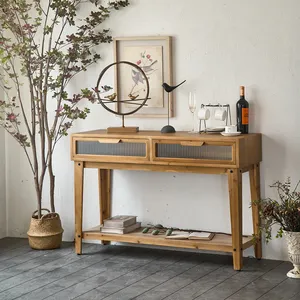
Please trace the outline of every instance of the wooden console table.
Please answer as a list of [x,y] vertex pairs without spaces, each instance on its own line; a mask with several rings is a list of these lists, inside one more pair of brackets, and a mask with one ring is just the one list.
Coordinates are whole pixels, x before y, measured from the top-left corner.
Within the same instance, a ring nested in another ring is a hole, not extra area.
[[[233,254],[233,265],[235,270],[241,270],[243,250],[254,245],[252,236],[243,236],[242,225],[242,173],[250,172],[251,201],[258,200],[260,196],[260,177],[259,166],[262,156],[261,134],[242,135],[234,137],[224,137],[219,134],[202,134],[197,135],[184,132],[179,132],[172,134],[164,134],[154,131],[145,131],[129,134],[107,134],[105,130],[96,130],[74,134],[71,138],[71,158],[74,162],[75,172],[75,245],[77,255],[82,253],[82,239],[101,240],[105,243],[113,241],[199,249],[228,252]],[[183,240],[172,240],[166,239],[162,236],[155,236],[143,234],[139,231],[122,235],[101,233],[99,228],[83,231],[82,226],[84,168],[97,168],[99,180],[99,202],[100,224],[102,224],[104,219],[111,216],[111,173],[113,169],[170,172],[183,172],[213,174],[226,174],[228,178],[231,222],[231,235],[217,234],[211,241]],[[252,206],[253,230],[255,234],[259,235],[259,215],[257,206]],[[256,259],[262,257],[261,243],[260,237],[254,246]]]

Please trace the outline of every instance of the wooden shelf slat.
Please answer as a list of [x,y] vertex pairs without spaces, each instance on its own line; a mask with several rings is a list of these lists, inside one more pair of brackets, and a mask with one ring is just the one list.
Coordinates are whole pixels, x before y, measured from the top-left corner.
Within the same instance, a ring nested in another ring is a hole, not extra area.
[[[100,226],[91,229],[83,232],[83,239],[90,240],[100,240],[105,241],[124,242],[129,243],[154,245],[161,246],[165,246],[196,249],[217,251],[228,252],[232,253],[232,239],[231,235],[220,234],[216,234],[213,239],[209,241],[205,240],[178,240],[166,239],[164,234],[155,236],[150,234],[144,234],[139,230],[131,233],[125,234],[109,234],[100,232]],[[253,237],[252,236],[243,237],[243,249],[249,248],[253,245],[252,241]]]

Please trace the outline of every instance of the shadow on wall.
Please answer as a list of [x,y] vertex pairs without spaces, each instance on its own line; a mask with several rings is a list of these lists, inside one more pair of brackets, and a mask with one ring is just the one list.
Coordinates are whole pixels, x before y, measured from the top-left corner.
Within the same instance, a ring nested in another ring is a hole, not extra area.
[[[262,123],[266,121],[266,112],[269,118],[270,111],[268,112],[264,111],[261,103],[263,103],[265,99],[263,99],[263,92],[256,86],[252,86],[249,89],[249,98],[252,101],[249,101],[250,107],[249,119],[250,129],[251,132],[262,132],[262,148],[263,154],[261,166],[261,196],[264,198],[267,193],[268,195],[268,185],[277,180],[289,175],[284,173],[284,171],[287,167],[287,149],[286,143],[283,142],[284,136],[283,134],[273,133],[271,134],[270,132],[266,133],[264,129],[265,129]],[[264,182],[267,177],[270,182]]]
[[[261,197],[263,199],[269,196],[274,197],[269,185],[275,181],[285,179],[286,176],[293,175],[291,174],[285,174],[288,167],[288,155],[291,155],[291,149],[288,148],[284,133],[276,132],[265,132],[266,118],[273,123],[277,125],[274,119],[270,119],[272,114],[271,111],[266,112],[261,104],[264,103],[263,91],[261,91],[257,86],[253,86],[248,91],[252,93],[249,96],[250,111],[249,118],[250,128],[251,132],[259,132],[263,133],[262,138],[262,143],[263,155],[261,166]],[[267,244],[263,241],[263,256],[272,259],[278,259],[279,257],[288,261],[288,257],[284,245],[283,240],[274,238]],[[274,227],[274,232],[276,231],[276,227]]]
[[[276,138],[271,138],[268,136],[263,135],[263,161],[261,167],[261,194],[262,198],[273,197],[272,191],[269,185],[273,183],[274,181],[283,179],[286,175],[284,170],[286,169],[287,165],[287,149],[284,143],[280,139]],[[283,239],[275,239],[275,236],[271,242],[267,244],[264,241],[263,246],[263,253],[267,253],[268,258],[273,259],[280,257],[285,260],[288,260],[285,247],[283,247]],[[276,231],[276,227],[274,227],[273,232],[274,234]],[[268,182],[265,181],[265,178],[268,178]]]
[[274,181],[279,180],[277,179],[282,179],[282,176],[285,176],[284,171],[287,165],[287,146],[279,139],[272,138],[268,136],[263,135],[263,141],[262,139],[263,147],[263,151],[262,174],[262,178],[269,178]]
[[246,95],[246,98],[249,103],[250,108],[249,113],[249,120],[250,132],[262,132],[261,129],[262,129],[261,122],[262,121],[261,116],[262,111],[261,110],[260,100],[261,98],[259,95],[259,90],[256,86],[252,86],[249,88],[250,96]]

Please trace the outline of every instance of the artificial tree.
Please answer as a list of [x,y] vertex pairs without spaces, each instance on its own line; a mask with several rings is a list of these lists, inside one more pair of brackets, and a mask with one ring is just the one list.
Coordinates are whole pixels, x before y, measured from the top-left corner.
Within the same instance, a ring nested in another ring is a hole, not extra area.
[[[128,6],[128,0],[104,3],[98,0],[0,0],[0,37],[1,87],[5,94],[5,99],[0,100],[0,124],[20,145],[24,151],[32,172],[36,191],[38,218],[40,218],[46,171],[49,175],[50,195],[50,204],[51,212],[55,212],[54,192],[55,188],[55,178],[53,168],[53,154],[58,141],[67,134],[76,119],[85,119],[90,111],[88,108],[81,108],[77,105],[85,98],[93,103],[97,102],[93,88],[81,88],[77,94],[70,95],[67,90],[68,83],[77,75],[87,70],[89,66],[95,63],[100,59],[100,55],[93,50],[95,46],[113,41],[108,30],[98,26],[108,19],[112,11]],[[54,118],[50,117],[48,113],[53,106],[53,101],[55,109]],[[28,86],[28,93],[23,87]],[[83,16],[88,7],[88,13]],[[84,8],[83,13],[80,8]]]

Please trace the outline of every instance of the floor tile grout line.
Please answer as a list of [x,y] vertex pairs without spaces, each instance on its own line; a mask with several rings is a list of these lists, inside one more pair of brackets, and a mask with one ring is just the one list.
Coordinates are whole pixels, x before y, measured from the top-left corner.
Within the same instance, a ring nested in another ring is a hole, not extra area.
[[159,300],[163,300],[169,297],[178,292],[182,289],[186,287],[191,284],[192,284],[198,280],[203,278],[216,271],[220,269],[221,267],[222,269],[222,265],[220,265],[220,266],[213,270],[201,276],[196,279],[191,281],[191,282],[184,286],[173,292],[167,296]]
[[[146,279],[151,276],[155,275],[157,273],[161,272],[161,270],[156,272],[155,272],[152,274],[132,284],[121,289],[116,292],[112,293],[111,295],[107,296],[101,300],[105,300],[108,296],[109,297],[114,294],[121,291],[126,288],[130,287],[132,285],[141,281],[142,280]],[[168,279],[171,279],[179,275],[192,268],[192,267],[186,270],[181,273],[177,274],[174,276]],[[168,267],[182,260],[184,258],[182,258],[180,259],[172,264],[171,263]],[[138,296],[142,295],[144,292],[138,295]],[[137,297],[136,295],[133,299]]]
[[[157,256],[156,258],[154,258],[149,262],[145,263],[147,264],[141,265],[139,266],[134,269],[130,270],[130,271],[119,276],[107,282],[105,282],[105,284],[120,277],[125,275],[129,273],[145,266],[153,262],[153,261],[157,260]],[[87,280],[88,280],[94,277],[99,275],[100,274],[104,273],[107,271],[102,271],[104,272],[101,272],[97,274],[86,279]],[[81,295],[77,296],[74,298],[72,299],[75,299],[80,296],[84,295],[84,294],[89,292],[97,288],[94,288],[86,292]],[[45,298],[42,299],[46,299],[53,296],[54,295],[62,291],[64,290],[62,290],[58,292],[53,294],[52,295]],[[76,283],[68,287],[69,288],[79,283]],[[161,257],[164,257],[164,255],[161,255]]]
[[[262,274],[256,278],[248,282],[247,285],[252,283],[252,282],[257,280],[278,267],[284,263],[285,262],[280,262],[279,264],[269,270],[266,271]],[[255,299],[260,299],[266,294],[271,291],[279,285],[283,283],[287,280],[285,277],[285,279],[276,284],[277,285],[269,289],[265,293],[261,295],[257,298]],[[225,281],[235,276],[239,276],[239,272],[229,277],[224,280],[217,285],[212,288],[214,288],[221,284]],[[157,285],[156,286],[149,289],[148,292],[165,283],[174,278],[174,277],[171,277],[171,278],[164,282]],[[246,286],[246,285],[241,288],[232,294],[225,298],[224,299],[224,300],[229,298],[233,296]],[[76,299],[81,296],[93,290],[97,289],[98,288],[94,288],[72,299]],[[169,297],[181,289],[182,289],[186,286],[180,288],[180,289],[161,299],[162,300]],[[144,292],[130,299],[135,299],[147,292]],[[288,298],[294,300],[296,295],[300,295],[300,294],[296,292],[295,295],[294,294],[292,298]],[[198,295],[196,299],[207,292],[211,290],[211,288],[200,295]],[[208,274],[214,271],[212,271],[199,278],[200,279],[201,278],[210,275]],[[136,268],[138,269],[148,264],[147,262],[147,264],[139,266]],[[13,299],[20,299],[21,297],[29,293],[26,293],[26,294]],[[105,299],[111,295],[115,294],[113,292],[112,294],[105,296],[104,300]],[[87,255],[83,258],[87,258],[93,255],[93,254],[89,255]],[[119,278],[119,276],[107,282],[105,283],[108,283],[115,279]],[[118,292],[124,289],[125,288],[130,287],[130,285],[119,290]],[[180,274],[175,275],[175,277],[181,275],[183,273],[178,273]],[[185,258],[180,258],[177,262],[184,259]],[[121,275],[120,276],[122,276],[128,274],[126,273]],[[193,281],[188,284],[192,284],[195,280],[193,280]],[[144,278],[145,279],[152,275],[150,275]],[[121,253],[119,253],[115,255],[121,255]],[[173,263],[168,266],[170,266],[175,263],[174,261]],[[198,266],[196,265],[190,268],[190,269],[194,267]],[[127,254],[127,251],[122,252],[122,253],[126,252]],[[134,269],[129,272],[136,270]],[[185,272],[189,270],[189,269],[184,271]],[[41,286],[37,289],[42,288]],[[47,298],[51,297],[52,296],[48,296]],[[201,261],[202,265],[203,261]],[[84,270],[85,268],[81,269]],[[200,265],[200,263],[197,264]],[[90,277],[91,278],[95,276]],[[36,278],[31,279],[32,280]],[[63,278],[66,276],[62,277]],[[141,280],[137,281],[138,282]],[[65,289],[61,290],[62,291]]]
[[[42,266],[51,262],[54,262],[52,261],[48,261],[50,262],[43,263],[37,266],[35,266],[35,267],[21,272],[17,274],[13,275],[10,277],[4,279],[1,283],[3,283],[3,281],[8,280],[12,278],[20,275],[26,272],[31,271]],[[56,258],[55,259],[54,261],[61,259],[69,255],[71,255],[74,253],[72,252],[65,254],[60,257]],[[29,261],[36,259],[34,258],[33,258],[23,263],[26,263],[31,262]],[[7,269],[15,267],[16,266],[13,266],[6,269],[2,270],[1,271],[1,272],[7,270]],[[88,246],[88,248],[90,248],[93,246]],[[6,290],[4,290],[0,292],[0,294],[4,291]],[[39,258],[38,256],[37,258]]]
[[[150,262],[142,266],[135,268],[137,269],[132,270],[129,272],[125,274],[121,275],[122,276],[123,276],[131,272],[135,271],[140,268],[146,266],[152,262],[151,260]],[[100,285],[95,288],[91,289],[92,290],[86,292],[81,295],[75,297],[74,299],[75,299],[85,294],[102,286],[104,286],[102,285]],[[179,259],[173,262],[166,266],[169,267],[173,264],[178,262],[184,258],[182,258]],[[152,273],[148,276],[142,279],[140,280],[142,280],[150,276],[151,276],[156,273],[160,271],[156,271]],[[112,281],[120,277],[120,276],[118,277],[113,279],[105,283],[104,285]],[[123,288],[122,288],[119,290],[111,294],[111,295],[122,290],[123,289],[127,287],[127,286]],[[160,259],[166,256],[167,255],[162,255],[158,258]],[[134,283],[141,281],[139,280]],[[130,286],[129,284],[128,288]],[[152,248],[151,250],[153,250]],[[183,257],[185,258],[187,257]]]
[[[179,274],[175,275],[175,277],[173,277],[164,282],[161,283],[140,294],[134,298],[139,297],[144,294],[162,285],[178,276],[182,275],[183,273],[187,272],[193,268],[194,268],[201,265],[201,264],[205,263],[205,260],[201,261],[195,265]],[[164,299],[163,297],[161,300]]]
[[[23,245],[17,248],[13,249],[8,249],[8,250],[1,253],[1,251],[0,250],[0,255],[6,252],[17,251],[18,249],[22,250],[20,249],[24,248],[24,254],[29,252],[33,252],[38,251],[30,247],[28,243],[25,245]],[[75,246],[74,245],[74,242],[63,242],[62,245],[61,249],[66,248],[67,248],[71,245]],[[7,260],[20,256],[22,256],[22,254],[18,254],[14,256],[9,257],[11,258],[0,259],[0,263]],[[55,251],[55,249],[50,249],[52,250],[37,250],[39,251],[47,253],[48,252]]]
[[[39,287],[38,288],[31,291],[15,298],[13,299],[17,299],[26,295],[39,289],[62,279],[79,271],[81,271],[93,265],[96,262],[92,262],[94,263],[92,264],[74,272],[60,278],[44,285]],[[124,249],[124,251],[122,251],[105,259],[101,260],[97,262],[96,263],[100,263],[100,262],[108,260],[114,257],[115,256],[119,255],[126,252],[129,249]],[[45,273],[40,276],[34,278],[33,280],[46,274],[58,269],[63,268],[61,267],[55,269]],[[89,258],[87,257],[93,257],[93,254],[89,255],[88,255],[81,259]],[[63,267],[70,265],[68,264]],[[44,298],[45,299],[49,297]],[[30,281],[33,279],[29,280]],[[93,245],[92,243],[91,245]],[[1,296],[1,292],[0,294]]]
[[[194,298],[191,299],[194,300],[206,293],[213,289],[224,282],[225,281],[230,278],[234,276],[235,275],[237,274],[235,273],[233,273],[233,274],[217,284],[212,287],[199,295],[198,295]],[[218,268],[220,269],[225,267],[227,266],[222,266],[224,267]]]
[[[153,260],[152,261],[149,262],[144,265],[140,266],[135,269],[132,270],[127,273],[120,275],[120,276],[113,279],[109,281],[104,283],[103,285],[97,286],[97,287],[90,290],[82,294],[75,297],[74,299],[75,299],[84,295],[85,294],[86,294],[92,291],[93,290],[95,290],[100,287],[112,281],[121,277],[137,270],[140,268],[142,268],[153,262]],[[155,260],[159,259],[163,257],[165,257],[165,255],[162,255],[158,257],[159,258],[154,259]],[[155,273],[154,271],[150,276]],[[121,290],[123,289],[118,290],[117,292]]]
[[[224,299],[225,300],[229,298],[235,294],[237,293],[244,288],[245,288],[245,286],[249,285],[255,281],[258,280],[266,274],[270,272],[278,267],[285,262],[280,262],[279,264],[267,271],[258,277],[251,281],[246,285],[241,288],[229,296]],[[257,299],[259,299],[258,297]]]
[[[56,252],[52,250],[46,250],[47,252],[40,255],[41,256],[34,257],[30,259],[19,264],[14,265],[0,270],[0,272],[4,271],[11,268],[30,262],[32,260],[39,258],[43,255],[48,255],[53,253],[54,254],[59,254],[59,252]],[[63,257],[71,254],[74,252],[69,252],[71,253],[68,253],[64,255],[61,256]],[[86,247],[90,248],[93,246],[88,246]],[[65,248],[63,249],[67,249],[69,248]],[[15,275],[11,277],[17,276]],[[12,278],[10,277],[6,279]],[[22,273],[21,271],[20,275]]]
[[[13,299],[17,299],[26,295],[41,288],[47,286],[45,285],[51,284],[62,279],[79,271],[79,270],[77,271],[76,271],[51,282],[39,287],[38,288],[31,291],[15,298]],[[108,260],[114,257],[115,256],[119,255],[126,252],[129,249],[125,248],[127,249],[123,249],[123,251],[117,253],[112,255],[107,258],[104,259],[97,262],[96,263],[100,263],[100,262]],[[63,267],[57,267],[59,268],[54,269],[39,276],[29,280],[29,281],[24,282],[24,283],[28,282],[32,280],[34,280],[39,277],[43,276],[48,273],[52,272],[61,268]],[[81,259],[85,259],[91,257],[93,257],[93,254],[92,254],[81,258]],[[81,269],[80,268],[80,271],[85,269],[95,264],[95,261],[93,264],[88,266]],[[69,265],[73,263],[73,262],[70,263],[63,266],[64,267]],[[93,245],[97,245],[95,244],[90,244]],[[22,282],[21,284],[23,284]]]
[[[0,255],[4,254],[4,253],[13,251],[22,250],[23,247],[26,253],[28,252],[32,252],[36,251],[36,250],[30,247],[28,241],[26,242],[28,243],[20,245],[16,248],[8,249],[1,252],[1,245],[0,248]],[[60,248],[67,248],[68,244],[73,244],[74,246],[74,242],[62,242],[62,247]],[[54,251],[52,250],[40,250],[46,252],[50,251]],[[17,256],[21,256],[21,254],[19,254],[15,256],[12,256],[12,258]],[[1,260],[0,258],[0,262],[7,260],[7,259],[6,259]],[[11,258],[7,258],[9,259]]]
[[[146,279],[151,276],[155,275],[155,274],[160,272],[163,270],[159,270],[148,276],[135,282],[134,283],[127,286],[113,293],[108,296],[107,296],[101,300],[105,300],[107,297],[111,297],[110,296],[119,292],[131,286],[132,285],[137,283],[145,279]],[[168,267],[182,260],[183,259],[179,259],[178,261],[173,262],[173,264],[170,264]],[[131,299],[133,299],[141,295],[145,293],[144,291],[143,293],[139,294],[139,295],[134,297],[134,298]],[[179,274],[175,275],[176,276],[169,278],[171,279],[181,274],[180,272]],[[152,290],[150,289],[146,291]],[[184,272],[187,271],[186,269]]]
[[[44,265],[49,263],[53,263],[53,261],[51,261],[37,266],[33,268],[22,272],[18,274],[7,278],[1,282],[0,283],[3,283],[3,281],[7,280],[20,275],[26,272],[31,271]],[[12,287],[11,287],[0,292],[0,294],[8,290],[16,287],[22,284],[30,281],[33,280],[33,279],[29,279],[28,281],[25,281]],[[54,262],[69,255],[72,255],[73,253],[73,252],[62,256],[62,257],[55,259]],[[34,279],[40,277],[40,276],[44,276],[43,275],[53,271],[54,270],[61,268],[62,267],[57,267],[59,268],[54,269],[36,277]],[[87,255],[87,256],[80,258],[78,261],[85,258],[89,257],[91,255]],[[70,264],[74,262],[72,262],[65,265],[66,266]],[[89,248],[91,247],[90,245]]]
[[[144,265],[140,266],[135,269],[133,269],[128,272],[117,277],[111,280],[106,282],[102,285],[97,286],[97,287],[90,290],[82,294],[77,296],[74,298],[72,299],[75,299],[82,296],[87,293],[92,292],[90,291],[95,290],[104,285],[121,277],[137,270],[144,267],[153,262],[153,260]],[[146,278],[156,273],[156,271],[153,272],[153,273],[146,277],[144,278]],[[159,259],[165,256],[163,255],[159,257],[158,258]],[[117,292],[118,292],[123,289],[122,287],[120,290],[116,291]],[[168,267],[172,265],[171,263],[169,266],[168,264]],[[137,281],[135,282],[137,282],[141,281],[139,280]],[[178,262],[176,261],[172,263]],[[113,294],[112,292],[111,296]],[[157,261],[157,257],[156,259]],[[179,259],[178,261],[180,261]]]
[[300,299],[300,294],[299,292],[297,293],[290,298],[289,300],[294,300],[295,298],[295,296],[299,296],[299,297],[296,298]]
[[[233,296],[248,285],[258,280],[273,270],[281,266],[284,262],[279,262],[278,265],[277,265],[273,267],[269,270],[263,270],[263,274],[262,274],[256,278],[251,279],[248,284],[240,288],[235,292],[225,298],[226,299],[227,299]],[[284,284],[288,279],[286,278],[276,283],[276,286],[274,286],[270,288],[260,296],[255,296],[259,298],[255,298],[257,299],[261,299],[262,298],[271,291],[278,287],[280,285]],[[20,275],[23,273],[27,273],[27,271],[30,271],[45,265],[44,263],[35,267],[8,278],[7,279]],[[214,288],[233,277],[239,275],[239,273],[235,273],[213,287]],[[159,284],[154,287],[151,288],[147,291],[150,291],[167,282],[173,279],[174,277],[171,277],[171,278],[164,282]],[[182,287],[178,290],[163,298],[161,300],[169,297],[178,291],[184,288],[186,286]],[[292,293],[296,293],[289,299],[295,299],[295,296],[300,295],[300,293],[296,291]],[[47,272],[41,276],[53,271],[65,267],[63,266],[60,267]],[[85,255],[82,259],[88,258],[94,255],[86,253],[89,255]],[[217,270],[212,271],[197,279],[195,279],[197,280],[203,277],[204,277]],[[147,292],[144,292],[139,295],[132,298],[130,299],[135,299],[142,295],[146,293]],[[125,251],[119,253],[115,255],[112,256],[115,256],[122,255],[122,253],[127,253],[126,249]],[[212,288],[199,295],[198,295],[196,299],[207,292],[209,292]],[[73,253],[68,253],[70,254],[63,255],[61,258],[65,257],[69,257]],[[141,268],[146,265],[148,264],[147,262],[147,264],[139,266],[135,269],[131,271]],[[19,249],[23,247],[25,252],[25,247],[24,245],[17,248],[15,249]],[[31,260],[33,260],[39,257],[40,256],[32,258],[29,260],[25,262],[27,262]],[[27,293],[25,294],[16,298],[18,299],[22,298],[22,296],[29,294]],[[132,286],[130,285],[118,290],[121,291],[125,288]],[[178,273],[175,277],[180,276],[182,273]],[[74,299],[79,297],[85,294],[86,293],[83,294],[75,297]],[[187,270],[186,269],[183,273],[193,268],[193,267],[192,267]],[[168,266],[173,266],[171,265],[177,262],[173,262],[171,262],[173,263]],[[108,296],[104,295],[105,299],[110,296]],[[183,258],[176,261],[184,260],[184,258]],[[28,281],[30,281],[35,279],[37,278],[33,278]],[[194,279],[193,281],[188,284],[194,283]],[[91,289],[90,291],[86,292],[87,293],[95,289]],[[7,259],[3,260],[1,261],[3,262],[7,260]],[[75,261],[80,263],[80,260]],[[15,266],[20,265],[19,263],[15,265]],[[60,258],[56,258],[55,260],[60,259]],[[93,244],[92,244],[88,246],[93,246]],[[68,247],[64,248],[68,250]],[[6,251],[10,251],[12,249],[10,249]],[[46,262],[47,265],[50,262]],[[68,264],[64,266],[68,266],[70,264]],[[148,278],[150,276],[148,276],[144,278]],[[107,283],[111,282],[111,280],[107,282]],[[47,284],[43,286],[47,286],[49,284]],[[46,254],[45,252],[41,255]],[[16,257],[15,255],[11,258]],[[84,268],[80,270],[83,270],[87,267]],[[13,266],[12,266],[8,268],[12,268]],[[47,298],[48,298],[52,296],[48,296]],[[123,270],[126,271],[126,268]],[[122,276],[126,274],[128,273],[121,275]],[[26,255],[27,251],[24,255]],[[0,251],[0,255],[1,257],[1,253]],[[22,255],[18,255],[16,256],[20,256]],[[202,265],[203,261],[201,261]],[[23,264],[24,262],[20,263]],[[42,287],[37,288],[41,288],[42,290]],[[7,288],[6,290],[3,291],[7,291]],[[29,293],[32,292],[31,290]],[[114,293],[110,294],[113,295]],[[199,262],[198,265],[200,265]],[[90,277],[91,278],[95,276]],[[120,277],[115,278],[116,279]],[[21,284],[16,285],[17,286]],[[106,260],[108,259],[103,259]],[[63,278],[66,276],[62,277]],[[138,282],[141,280],[137,281]],[[62,291],[64,290],[63,288]]]
[[16,248],[8,248],[3,251],[0,251],[0,254],[7,252],[9,252],[13,250],[16,250],[25,246],[27,245],[15,245],[14,247]]
[[0,269],[0,272],[16,266],[20,265],[24,263],[26,263],[32,260],[40,257],[44,255],[48,255],[49,254],[54,253],[54,250],[35,250],[31,249],[31,250],[20,255],[17,255],[13,257],[6,259],[2,261],[0,261],[0,264],[8,260],[13,259],[19,256],[23,256],[29,253],[30,252],[41,251],[40,254],[40,255],[33,257],[25,261],[18,263],[15,264],[11,266]]
[[[199,295],[195,298],[193,300],[198,298],[200,296],[212,289],[217,287],[219,285],[223,283],[225,283],[223,282],[233,277],[238,275],[239,274],[241,273],[236,273],[231,276],[227,278],[212,288],[206,291],[200,295]],[[267,273],[276,268],[284,262],[281,262],[280,264],[273,268],[268,271],[262,275],[256,278],[255,280],[259,279],[262,276]],[[234,292],[233,294],[229,295],[231,296],[235,294]],[[249,284],[253,282],[252,280]],[[228,298],[228,297],[224,299],[224,300]]]
[[265,270],[265,272],[259,276],[252,280],[248,283],[232,294],[228,296],[228,297],[223,300],[225,300],[231,297],[232,296],[233,296],[248,285],[252,284],[254,282],[273,270],[280,266],[283,262],[280,262],[279,264],[275,266],[268,270]]
[[[270,272],[284,263],[285,262],[280,262],[279,264],[269,270],[266,271],[258,277],[250,281],[248,284],[251,284],[252,282],[257,280],[266,274]],[[219,285],[214,286],[214,288],[221,284],[228,279],[233,278],[231,277],[237,276],[240,274],[238,273],[236,274],[234,274],[218,284]],[[276,286],[271,288],[258,298],[256,299],[259,299],[269,292],[273,289],[277,287],[277,284]],[[225,298],[226,299],[230,298],[232,296],[237,293],[242,289],[246,286],[244,286],[232,294]],[[165,282],[163,282],[154,287],[153,287],[147,291],[149,291],[165,283]],[[125,252],[127,252],[126,249],[125,250],[117,254],[116,254],[112,256],[117,256]],[[135,269],[131,270],[130,272],[140,268],[148,264],[147,262],[147,264],[139,266]],[[81,259],[84,259],[93,256],[93,254],[91,254],[89,255],[85,256]],[[287,280],[286,277],[285,279],[279,282],[278,285],[283,283],[283,282]],[[175,291],[171,294],[163,298],[164,299],[177,292]],[[90,248],[96,245],[93,244],[91,244],[87,247]],[[202,263],[199,263],[196,265],[190,268],[191,269],[192,268],[203,263],[203,261],[200,262]],[[170,266],[175,263],[185,258],[182,258],[177,261],[169,265]],[[61,257],[67,256],[73,254],[71,253],[70,253],[63,256]],[[144,292],[134,298],[139,297],[139,296],[144,294],[146,292]],[[29,270],[32,270],[38,267],[43,266],[41,265]],[[199,277],[201,278],[205,276],[209,275],[209,273],[203,276]],[[174,276],[180,276],[181,273]],[[48,272],[51,272],[53,271],[57,269],[55,269],[50,271]],[[190,284],[194,282],[196,280],[193,280]],[[178,291],[185,287],[181,287]],[[204,292],[204,293],[208,292],[210,289]],[[190,257],[196,254],[193,254],[188,257]],[[45,274],[41,275],[42,276],[48,273],[47,271]],[[173,277],[169,279],[166,282],[172,279]],[[30,281],[34,279],[36,279],[35,278],[28,280]],[[198,297],[202,295],[204,295],[203,294],[196,296]],[[81,296],[81,295],[78,296],[75,297],[77,298]],[[122,275],[121,276],[128,274],[126,273]],[[22,296],[18,296],[17,298],[22,297]],[[80,270],[84,270],[86,268],[84,268]],[[185,272],[189,270],[189,269],[187,270],[183,271]],[[58,269],[62,268],[63,267],[59,267]],[[151,250],[149,249],[147,252],[148,252]],[[297,295],[296,293],[293,297],[296,295]],[[66,266],[69,265],[68,263]],[[110,281],[106,282],[109,283]],[[8,290],[3,290],[5,291],[9,290],[7,289]],[[121,288],[119,291],[122,290]],[[29,293],[32,292],[31,290]],[[90,277],[91,278],[95,276]],[[147,275],[146,279],[148,277]],[[130,286],[129,284],[128,288]],[[89,290],[91,291],[92,290],[94,289]],[[26,295],[27,293],[23,295]],[[24,272],[20,273],[21,274]],[[62,277],[63,278],[66,276]],[[107,295],[106,298],[108,297]],[[88,292],[85,292],[88,293],[89,291]],[[81,294],[84,295],[85,293],[84,294]]]
[[282,283],[288,279],[286,278],[284,279],[278,283],[277,282],[276,286],[274,286],[267,291],[258,298],[256,300],[260,299],[266,294],[273,290],[275,288]]
[[[23,256],[25,253],[25,255],[29,253],[30,252],[34,252],[34,250],[29,248],[26,248],[29,246],[24,246],[24,252],[16,255],[15,256],[11,256],[7,258],[3,259],[0,258],[0,263],[4,262],[11,259],[15,258],[19,256]],[[13,250],[9,250],[11,251],[6,251],[8,252],[15,251]],[[0,257],[1,255],[2,254],[4,253],[0,253]],[[17,250],[16,248],[15,250]]]
[[[82,296],[83,295],[93,290],[95,290],[104,285],[114,280],[131,272],[135,271],[140,268],[139,266],[137,269],[132,270],[129,272],[111,280],[102,285],[97,286],[97,287],[90,290],[72,299],[75,299]],[[134,284],[141,281],[142,280],[146,279],[146,278],[155,274],[161,271],[160,269],[160,271],[156,271],[152,273],[144,278],[136,281],[136,282],[132,283]],[[181,258],[173,262],[166,266],[169,267],[178,262],[182,260],[184,258]],[[114,294],[118,292],[123,290],[123,289],[131,286],[133,284],[126,286],[111,294],[109,296]],[[159,258],[161,258],[165,257],[165,255],[163,255]],[[145,267],[148,263],[146,265],[140,267]],[[107,298],[107,296],[104,298],[103,299]],[[186,257],[187,256],[183,257],[186,258]],[[149,262],[150,263],[153,261]]]

